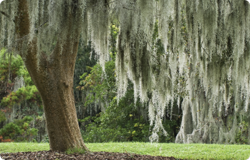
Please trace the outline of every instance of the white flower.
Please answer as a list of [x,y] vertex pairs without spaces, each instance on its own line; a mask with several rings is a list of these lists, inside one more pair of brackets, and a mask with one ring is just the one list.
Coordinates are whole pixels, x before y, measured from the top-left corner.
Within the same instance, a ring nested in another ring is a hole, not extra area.
[[2,159],[0,156],[0,160],[3,160],[5,159]]
[[246,1],[250,3],[250,0],[246,0]]
[[[1,3],[1,2],[4,0],[0,0],[0,5]],[[0,160],[1,160],[1,159],[0,158]]]
[[[250,160],[250,156],[249,158],[246,160]],[[248,0],[249,4],[250,2],[249,3],[250,0]]]

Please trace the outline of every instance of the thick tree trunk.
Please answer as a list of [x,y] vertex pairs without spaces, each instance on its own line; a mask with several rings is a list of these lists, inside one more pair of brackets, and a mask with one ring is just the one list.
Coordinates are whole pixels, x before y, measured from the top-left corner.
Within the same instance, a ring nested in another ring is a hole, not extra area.
[[[50,55],[45,54],[38,54],[36,41],[35,37],[27,46],[27,53],[22,53],[21,55],[23,59],[31,77],[39,91],[42,98],[46,120],[47,129],[50,142],[50,146],[51,150],[55,150],[64,151],[70,148],[78,147],[88,150],[83,141],[78,124],[73,92],[73,79],[75,63],[78,47],[80,33],[79,32],[80,28],[78,29],[72,25],[74,17],[73,13],[65,17],[64,26],[61,30],[61,33],[58,37],[56,45],[53,51]],[[18,38],[22,38],[29,34],[30,25],[29,21],[28,4],[26,0],[19,0],[18,13],[15,21],[16,23],[16,30],[18,34]],[[22,41],[19,45],[19,49],[24,47]],[[61,36],[66,33],[67,38]]]

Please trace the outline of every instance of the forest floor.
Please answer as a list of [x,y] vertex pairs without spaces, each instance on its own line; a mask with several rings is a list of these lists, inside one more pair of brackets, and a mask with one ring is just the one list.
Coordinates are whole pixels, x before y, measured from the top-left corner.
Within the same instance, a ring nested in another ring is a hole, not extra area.
[[54,160],[177,160],[173,157],[151,156],[149,155],[141,155],[128,153],[124,153],[104,152],[92,152],[85,154],[66,154],[63,152],[59,152],[48,150],[50,151],[27,152],[9,153],[4,153],[0,154],[1,157],[5,160]]

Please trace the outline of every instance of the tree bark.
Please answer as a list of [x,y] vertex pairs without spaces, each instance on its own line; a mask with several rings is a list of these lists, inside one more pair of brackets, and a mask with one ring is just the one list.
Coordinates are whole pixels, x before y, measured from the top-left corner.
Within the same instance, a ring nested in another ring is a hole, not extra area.
[[[56,45],[53,51],[50,55],[43,54],[39,54],[37,48],[37,39],[34,37],[30,44],[25,44],[23,40],[19,42],[18,47],[19,51],[25,45],[27,49],[27,53],[22,53],[21,55],[24,61],[30,75],[37,88],[39,91],[42,98],[46,119],[46,123],[50,144],[50,149],[52,150],[65,151],[70,148],[78,147],[88,151],[88,150],[83,141],[78,124],[73,92],[73,80],[76,56],[78,49],[80,30],[73,26],[74,21],[77,16],[72,13],[67,15],[65,19],[63,28],[61,29],[61,33],[58,37]],[[17,38],[23,38],[29,34],[30,30],[30,24],[27,0],[19,0],[17,16],[15,20],[16,24],[16,28]],[[66,33],[67,37],[66,39],[61,36]]]

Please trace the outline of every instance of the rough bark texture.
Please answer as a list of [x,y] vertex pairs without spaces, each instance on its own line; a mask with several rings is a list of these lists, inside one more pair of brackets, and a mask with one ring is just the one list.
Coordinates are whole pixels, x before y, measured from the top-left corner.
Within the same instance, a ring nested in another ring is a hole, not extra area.
[[[42,98],[46,119],[46,123],[50,144],[50,149],[55,150],[64,151],[70,148],[79,147],[88,150],[83,141],[78,124],[74,100],[73,89],[73,79],[75,63],[79,40],[80,33],[76,26],[72,27],[72,22],[77,15],[65,13],[65,24],[61,31],[61,35],[66,34],[67,38],[63,38],[59,34],[56,45],[52,53],[48,56],[45,54],[40,54],[40,58],[38,55],[37,50],[37,40],[35,37],[26,47],[25,45],[27,53],[21,53],[21,55],[29,72],[31,77],[38,89]],[[29,34],[29,29],[30,25],[29,20],[28,5],[26,0],[19,0],[18,13],[15,21],[16,23],[16,30],[18,33],[18,38],[22,38]],[[19,43],[19,47],[22,48],[24,44],[25,39]],[[39,63],[37,62],[39,58]]]

